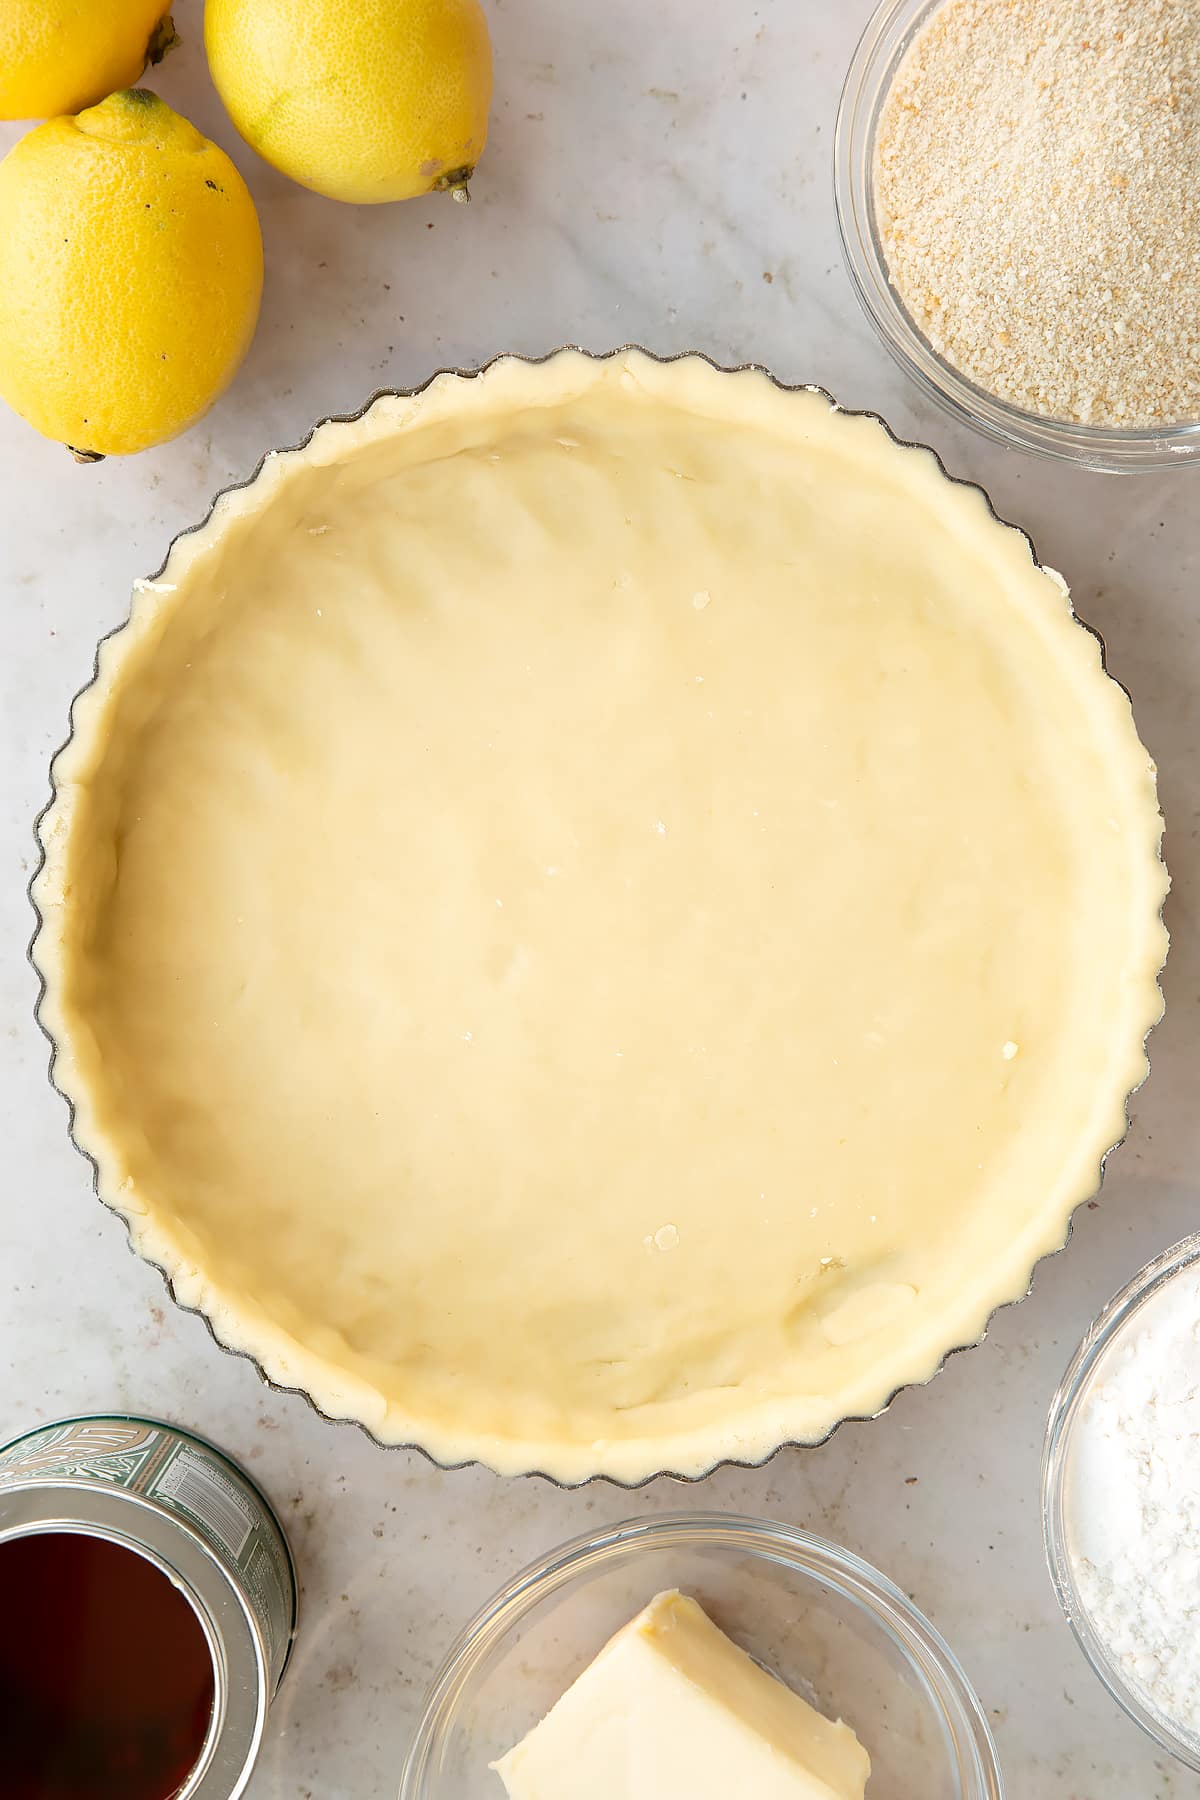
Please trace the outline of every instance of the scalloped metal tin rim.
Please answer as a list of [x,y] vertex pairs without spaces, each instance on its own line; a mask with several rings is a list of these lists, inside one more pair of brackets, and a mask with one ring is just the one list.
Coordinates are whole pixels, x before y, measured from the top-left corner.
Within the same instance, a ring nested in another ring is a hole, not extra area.
[[[158,568],[139,585],[151,584],[162,576],[177,542],[205,529],[223,497],[252,487],[272,457],[303,451],[323,426],[361,421],[379,399],[415,399],[443,376],[475,381],[500,362],[513,361],[536,367],[567,351],[601,363],[636,352],[661,366],[696,358],[721,374],[757,373],[784,393],[818,393],[838,414],[873,420],[896,446],[928,453],[945,481],[980,494],[994,522],[1016,532],[1025,541],[1035,568],[1046,571],[1029,532],[1001,516],[983,485],[949,473],[939,453],[930,445],[900,437],[882,416],[870,409],[844,408],[828,390],[816,383],[785,383],[760,362],[723,365],[703,352],[681,351],[664,357],[637,344],[623,344],[603,353],[566,343],[537,356],[502,351],[475,367],[441,366],[415,387],[376,389],[355,412],[322,416],[298,443],[266,450],[247,478],[219,488],[201,519],[174,535]],[[488,1465],[473,1457],[444,1463],[418,1442],[385,1443],[363,1421],[325,1412],[304,1388],[275,1381],[252,1352],[227,1343],[218,1335],[206,1311],[179,1300],[170,1271],[134,1246],[130,1219],[100,1191],[98,1162],[75,1136],[76,1106],[55,1079],[58,1044],[41,1016],[48,985],[34,955],[45,921],[33,891],[48,858],[42,826],[59,798],[53,772],[56,759],[74,737],[76,704],[99,678],[101,647],[128,626],[129,613],[98,640],[89,679],[76,691],[70,703],[67,734],[50,759],[50,796],[33,826],[38,856],[25,891],[37,921],[25,954],[39,981],[33,1016],[50,1046],[48,1081],[67,1105],[69,1141],[91,1166],[93,1193],[103,1206],[123,1221],[129,1252],[158,1272],[174,1305],[202,1320],[213,1342],[227,1354],[249,1362],[265,1386],[275,1393],[299,1396],[326,1423],[355,1427],[383,1451],[416,1451],[434,1467],[448,1471]],[[718,1457],[699,1473],[662,1468],[632,1482],[601,1472],[568,1483],[541,1469],[522,1470],[520,1479],[540,1479],[564,1491],[599,1482],[634,1492],[664,1477],[689,1485],[703,1481],[720,1468],[762,1468],[785,1450],[809,1450],[821,1447],[845,1424],[866,1423],[882,1416],[903,1391],[930,1385],[951,1357],[983,1344],[998,1313],[1029,1298],[1041,1263],[1061,1253],[1072,1239],[1075,1213],[1101,1190],[1109,1156],[1124,1143],[1129,1127],[1129,1102],[1149,1077],[1148,1056],[1144,1075],[1125,1096],[1125,1129],[1101,1156],[1098,1186],[1071,1209],[1062,1244],[1036,1259],[1024,1292],[994,1307],[977,1337],[947,1349],[926,1378],[900,1382],[874,1412],[846,1415],[813,1441],[785,1439],[760,1458]],[[1106,644],[1100,632],[1078,614],[1070,600],[1073,618],[1098,644],[1102,672],[1131,700],[1128,690],[1108,668]],[[1164,1009],[1163,1005],[1142,1039],[1144,1049]]]

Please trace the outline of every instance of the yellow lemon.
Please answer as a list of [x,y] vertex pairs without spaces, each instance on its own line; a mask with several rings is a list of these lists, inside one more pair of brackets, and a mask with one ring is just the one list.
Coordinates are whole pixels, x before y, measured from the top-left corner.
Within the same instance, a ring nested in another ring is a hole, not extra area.
[[447,188],[466,198],[466,183],[484,147],[492,83],[491,45],[479,0],[313,0],[205,0],[205,40],[212,77],[236,128],[264,159],[302,185],[335,199],[363,203],[400,200]]
[[27,133],[0,163],[0,396],[40,431],[89,456],[130,453],[174,437],[202,415],[230,381],[253,337],[261,297],[263,248],[253,200],[227,155],[153,94],[136,89],[117,93],[75,118],[56,118]]
[[149,62],[158,62],[176,40],[169,12],[170,0],[0,0],[0,119],[32,119],[74,113],[137,81]]

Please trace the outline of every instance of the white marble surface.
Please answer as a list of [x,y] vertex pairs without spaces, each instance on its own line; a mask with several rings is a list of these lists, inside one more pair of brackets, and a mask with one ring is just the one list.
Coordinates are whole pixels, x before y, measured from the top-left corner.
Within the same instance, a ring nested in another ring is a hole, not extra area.
[[[1200,1782],[1165,1763],[1114,1708],[1079,1657],[1054,1604],[1040,1546],[1038,1460],[1045,1405],[1077,1336],[1106,1295],[1152,1253],[1198,1223],[1194,1166],[1200,1123],[1192,1089],[1200,1016],[1198,930],[1200,473],[1107,480],[1002,453],[922,406],[861,319],[841,266],[831,197],[830,152],[838,85],[870,0],[654,0],[490,0],[498,69],[493,134],[468,211],[447,202],[349,210],[286,185],[236,141],[205,78],[198,0],[178,0],[185,49],[158,71],[157,89],[233,152],[259,199],[269,264],[263,322],[232,394],[184,440],[136,459],[82,470],[0,408],[0,1143],[0,1440],[44,1418],[111,1405],[170,1416],[213,1436],[246,1461],[280,1503],[303,1571],[303,1633],[251,1791],[252,1800],[388,1800],[426,1682],[454,1631],[503,1577],[563,1537],[607,1520],[691,1502],[774,1515],[825,1532],[871,1557],[916,1596],[961,1654],[989,1709],[1015,1800],[1128,1800],[1200,1795]],[[1160,769],[1174,883],[1167,1019],[1152,1043],[1155,1071],[1096,1209],[1082,1211],[1070,1252],[1042,1268],[1032,1300],[1000,1317],[987,1342],[871,1425],[847,1427],[820,1451],[784,1454],[761,1472],[722,1471],[694,1491],[660,1483],[631,1497],[604,1485],[569,1494],[476,1471],[447,1474],[315,1419],[302,1401],[264,1391],[249,1365],[217,1352],[199,1320],[173,1310],[157,1277],[127,1254],[122,1227],[91,1198],[87,1167],[67,1144],[65,1109],[46,1084],[46,1048],[32,1021],[35,981],[25,961],[32,820],[47,793],[46,765],[99,635],[122,616],[132,578],[155,569],[173,532],[197,519],[216,488],[249,472],[264,447],[296,440],[320,414],[354,408],[377,385],[415,383],[440,363],[474,363],[505,347],[538,353],[566,339],[601,349],[625,340],[766,362],[787,380],[814,380],[938,446],[952,469],[987,483],[1001,512],[1030,528],[1045,558],[1069,574],[1081,612],[1102,629]]]

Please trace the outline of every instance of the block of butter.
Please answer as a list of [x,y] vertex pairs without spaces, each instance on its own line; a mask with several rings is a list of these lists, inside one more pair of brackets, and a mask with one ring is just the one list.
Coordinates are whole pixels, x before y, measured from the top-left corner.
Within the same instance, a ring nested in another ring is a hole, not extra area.
[[731,1642],[693,1599],[671,1590],[660,1594],[607,1644],[542,1721],[495,1765],[511,1800],[752,1800],[863,1800],[871,1760],[848,1725],[826,1719]]

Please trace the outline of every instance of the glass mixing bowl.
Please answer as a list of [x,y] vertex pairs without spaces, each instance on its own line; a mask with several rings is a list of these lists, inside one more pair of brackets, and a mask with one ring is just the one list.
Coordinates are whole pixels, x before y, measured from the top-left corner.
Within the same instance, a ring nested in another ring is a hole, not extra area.
[[869,1792],[887,1800],[1002,1800],[1001,1773],[985,1716],[967,1678],[947,1645],[898,1588],[856,1555],[787,1525],[717,1514],[687,1513],[629,1522],[568,1543],[514,1578],[461,1634],[435,1680],[404,1771],[399,1800],[503,1800],[503,1785],[488,1767],[544,1715],[612,1634],[662,1589],[677,1587],[697,1598],[717,1623],[762,1664],[831,1716],[842,1716],[855,1728],[874,1762]]
[[976,386],[936,353],[908,313],[889,279],[875,218],[872,175],[875,135],[881,110],[898,65],[916,31],[942,0],[882,0],[861,38],[847,73],[835,130],[834,171],[835,203],[847,267],[858,298],[888,350],[927,395],[955,418],[967,422],[999,442],[1109,473],[1159,469],[1200,457],[1200,420],[1149,430],[1129,430],[1080,425],[1026,413]]
[[1128,1684],[1119,1665],[1090,1620],[1080,1595],[1070,1525],[1070,1500],[1077,1426],[1108,1354],[1140,1321],[1143,1309],[1176,1276],[1200,1261],[1199,1233],[1182,1240],[1149,1263],[1100,1312],[1080,1343],[1051,1404],[1043,1456],[1043,1524],[1047,1557],[1057,1597],[1073,1633],[1092,1668],[1119,1706],[1161,1747],[1195,1771],[1200,1772],[1200,1736],[1188,1737],[1151,1709]]

